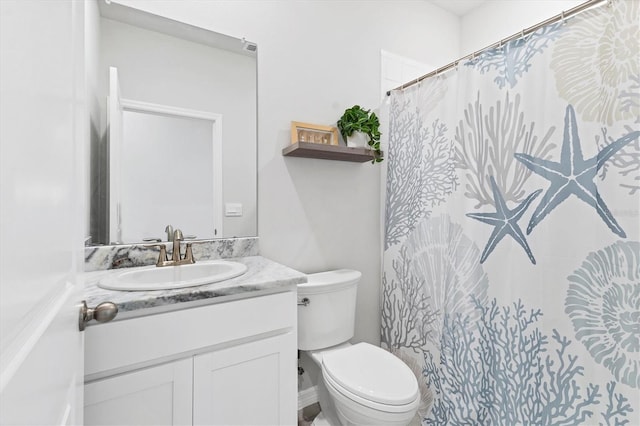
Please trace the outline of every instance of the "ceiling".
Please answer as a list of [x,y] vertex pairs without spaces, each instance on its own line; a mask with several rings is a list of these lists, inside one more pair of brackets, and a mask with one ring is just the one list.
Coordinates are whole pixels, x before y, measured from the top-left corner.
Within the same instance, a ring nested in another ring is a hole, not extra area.
[[426,0],[440,7],[441,8],[453,13],[456,15],[461,17],[487,1],[488,0]]

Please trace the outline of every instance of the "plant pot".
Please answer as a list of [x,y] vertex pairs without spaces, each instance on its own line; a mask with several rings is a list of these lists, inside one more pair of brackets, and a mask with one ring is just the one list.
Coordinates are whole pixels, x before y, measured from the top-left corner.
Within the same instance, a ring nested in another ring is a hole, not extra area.
[[365,133],[357,131],[354,131],[351,136],[347,136],[347,147],[356,148],[369,148],[368,142],[370,137]]

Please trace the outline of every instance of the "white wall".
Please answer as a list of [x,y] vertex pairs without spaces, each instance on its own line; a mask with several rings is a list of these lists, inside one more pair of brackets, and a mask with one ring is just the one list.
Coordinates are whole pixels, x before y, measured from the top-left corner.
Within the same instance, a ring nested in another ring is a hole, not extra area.
[[380,237],[379,233],[380,167],[366,163],[362,164],[310,159],[282,157],[281,150],[289,144],[290,121],[300,121],[321,124],[334,124],[346,109],[357,103],[367,108],[377,108],[379,101],[380,79],[380,53],[382,49],[426,63],[444,64],[459,56],[459,23],[457,17],[426,2],[418,1],[262,1],[258,0],[201,2],[117,0],[120,3],[236,37],[244,37],[258,44],[258,162],[258,230],[262,255],[307,273],[343,267],[362,270],[363,278],[358,297],[356,339],[379,344]]
[[489,0],[462,17],[461,22],[460,47],[461,55],[466,55],[497,42],[562,12],[570,9],[585,1],[582,0]]

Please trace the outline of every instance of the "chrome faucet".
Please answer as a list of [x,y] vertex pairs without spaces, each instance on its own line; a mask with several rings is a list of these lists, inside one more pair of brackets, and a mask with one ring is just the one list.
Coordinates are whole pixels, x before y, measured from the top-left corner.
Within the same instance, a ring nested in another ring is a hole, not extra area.
[[[173,250],[171,259],[168,259],[167,252],[165,244],[154,244],[146,246],[148,247],[159,247],[160,251],[158,259],[156,263],[157,267],[182,265],[195,263],[195,259],[193,258],[192,247],[192,243],[187,243],[184,257],[181,256],[180,249],[180,243],[184,240],[181,229],[176,229],[172,234],[170,239],[173,243]],[[171,227],[170,224],[167,229]]]
[[181,260],[180,245],[180,243],[183,239],[183,235],[181,230],[177,228],[174,232],[172,239],[173,243],[172,261],[177,262]]

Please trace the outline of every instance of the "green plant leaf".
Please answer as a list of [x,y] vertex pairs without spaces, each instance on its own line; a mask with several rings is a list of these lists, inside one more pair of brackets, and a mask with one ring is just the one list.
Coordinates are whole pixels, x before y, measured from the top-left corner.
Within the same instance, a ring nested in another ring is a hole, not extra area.
[[379,130],[380,122],[376,114],[364,109],[358,105],[354,106],[345,110],[342,116],[337,122],[339,128],[342,135],[345,140],[356,131],[363,132],[369,136],[368,145],[375,150],[376,158],[373,162],[379,162],[383,160],[378,158],[381,154],[379,149],[380,145],[379,143],[381,134]]

